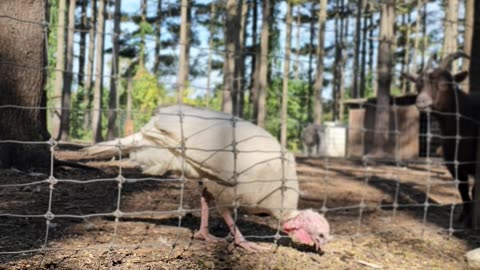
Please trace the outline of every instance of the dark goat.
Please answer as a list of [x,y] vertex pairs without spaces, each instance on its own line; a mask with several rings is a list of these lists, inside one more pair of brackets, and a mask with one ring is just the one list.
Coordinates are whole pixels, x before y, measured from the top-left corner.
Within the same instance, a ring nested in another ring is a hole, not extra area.
[[303,146],[304,153],[308,155],[309,157],[312,153],[312,148],[315,147],[315,155],[319,155],[320,145],[321,141],[320,140],[320,136],[319,132],[321,131],[321,126],[316,124],[311,123],[306,126],[303,129],[301,133],[301,139]]
[[430,110],[432,116],[436,117],[440,125],[442,140],[443,155],[448,169],[454,179],[458,179],[458,187],[463,203],[463,210],[459,220],[470,224],[471,220],[471,198],[469,193],[468,178],[469,175],[475,175],[477,142],[478,112],[480,108],[480,96],[475,93],[467,94],[459,88],[458,83],[462,82],[468,75],[467,71],[460,72],[454,75],[449,72],[449,67],[453,61],[461,57],[469,57],[463,53],[458,52],[449,55],[443,59],[437,68],[431,68],[431,59],[428,63],[425,69],[417,76],[409,75],[404,75],[410,80],[416,83],[416,87],[418,94],[416,101],[416,105],[419,110]]

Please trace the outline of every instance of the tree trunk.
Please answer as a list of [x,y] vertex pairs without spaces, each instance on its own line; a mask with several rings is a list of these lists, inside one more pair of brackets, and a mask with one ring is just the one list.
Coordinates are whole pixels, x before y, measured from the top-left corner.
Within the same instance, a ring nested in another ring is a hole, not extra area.
[[256,116],[257,120],[257,125],[261,127],[265,127],[266,107],[266,97],[267,83],[268,67],[268,63],[269,33],[270,35],[269,27],[269,23],[271,16],[270,0],[264,0],[262,10],[263,15],[262,18],[262,26],[260,46],[260,62],[259,67],[258,78],[255,89],[256,88],[258,92],[258,106],[257,104],[258,111]]
[[382,3],[381,10],[380,28],[379,39],[379,46],[377,67],[378,85],[375,119],[374,148],[371,155],[375,157],[384,157],[387,146],[389,135],[389,113],[390,109],[389,105],[390,95],[390,89],[392,77],[394,54],[393,48],[395,39],[394,33],[395,17],[395,0],[386,0]]
[[236,59],[238,60],[238,73],[235,78],[239,78],[238,83],[238,92],[237,90],[238,98],[238,116],[243,118],[244,107],[245,103],[245,84],[246,82],[245,77],[246,63],[246,59],[248,55],[245,50],[245,47],[247,35],[247,31],[248,9],[248,5],[247,1],[243,0],[242,3],[241,9],[240,34],[240,48],[238,49],[239,53]]
[[102,107],[103,85],[103,53],[104,33],[103,29],[105,24],[104,19],[104,14],[105,0],[99,0],[98,15],[98,25],[97,23],[98,30],[96,34],[97,45],[96,50],[95,56],[96,60],[95,69],[95,82],[94,86],[93,109],[92,117],[93,131],[93,137],[95,142],[99,142],[103,140],[102,131]]
[[[471,56],[472,50],[472,39],[474,26],[475,6],[475,0],[465,0],[465,25],[463,50],[467,55]],[[470,60],[463,58],[462,61],[462,70],[469,70]],[[468,92],[470,89],[469,83],[470,79],[462,81],[462,89]]]
[[286,21],[286,32],[285,47],[284,66],[283,77],[282,94],[281,117],[281,143],[282,147],[286,149],[287,145],[287,119],[288,97],[288,87],[290,67],[291,43],[291,37],[292,19],[291,2],[287,0]]
[[120,30],[121,12],[121,0],[115,0],[114,7],[115,5],[114,12],[113,22],[114,26],[112,38],[112,56],[110,84],[109,100],[108,123],[107,137],[109,141],[113,139],[117,136],[116,128],[117,106],[117,93],[120,80],[119,63],[119,52],[120,48],[119,41]]
[[[367,40],[368,26],[368,22],[367,18],[364,13],[363,20],[362,39],[361,54],[360,75],[360,84],[359,97],[363,98],[366,94],[366,64],[367,64],[366,60]],[[369,12],[368,5],[369,7],[368,2],[364,1],[364,6],[362,7],[365,13]]]
[[340,67],[340,75],[339,77],[340,81],[339,86],[340,84],[340,89],[338,93],[339,94],[338,99],[338,110],[339,114],[336,120],[343,121],[344,115],[344,104],[343,102],[345,98],[345,69],[347,61],[348,53],[348,49],[347,45],[349,29],[349,18],[347,13],[348,9],[348,0],[342,0],[342,23],[343,27],[341,35],[341,49],[340,53],[341,57]]
[[301,38],[301,15],[300,11],[301,7],[301,4],[297,4],[296,29],[296,59],[294,69],[295,74],[294,75],[294,79],[299,81],[300,77],[300,58],[301,52],[300,54],[301,46],[300,42]]
[[61,135],[62,106],[62,94],[64,82],[64,78],[63,73],[65,69],[65,62],[64,58],[65,52],[65,36],[66,26],[65,24],[66,20],[65,16],[66,6],[66,0],[59,0],[58,18],[57,37],[56,59],[54,91],[53,101],[54,107],[54,113],[52,119],[52,135],[56,140],[60,139]]
[[477,1],[475,1],[474,12],[474,18],[471,48],[471,57],[469,70],[469,74],[475,74],[469,77],[470,91],[472,92],[476,92],[480,91],[480,76],[477,75],[480,74],[480,47],[477,45],[480,44],[480,3]]
[[84,0],[82,1],[81,10],[81,24],[80,28],[81,32],[80,31],[79,52],[79,60],[78,85],[80,86],[84,86],[85,66],[86,58],[85,60],[86,52],[86,38],[87,32],[88,26],[87,28],[88,23],[87,12],[88,0]]
[[187,53],[189,41],[189,36],[188,38],[189,33],[188,14],[188,6],[189,0],[181,0],[181,14],[180,37],[180,42],[179,46],[180,50],[179,55],[179,67],[177,81],[177,101],[179,104],[183,103],[183,94],[188,78],[188,62]]
[[316,68],[316,76],[314,86],[315,99],[314,102],[314,115],[313,119],[315,124],[321,124],[323,117],[323,109],[322,100],[324,68],[324,60],[325,54],[324,50],[325,36],[326,23],[327,15],[327,0],[321,0],[320,4],[320,8],[318,16],[318,23],[319,27],[318,40],[317,54],[316,59],[317,59]]
[[62,93],[62,104],[61,123],[61,127],[60,138],[65,141],[69,140],[70,128],[70,121],[71,99],[71,91],[73,80],[73,51],[74,39],[75,17],[76,0],[69,0],[68,19],[68,23],[66,55],[66,69],[63,74],[64,78],[63,81],[64,81]]
[[312,2],[311,4],[310,11],[310,27],[308,51],[308,55],[309,59],[308,64],[308,93],[306,98],[307,112],[307,120],[309,123],[312,122],[313,117],[312,102],[313,94],[313,58],[314,54],[313,49],[314,45],[315,27],[315,23],[314,19],[315,15],[315,6]]
[[[457,43],[458,29],[458,0],[447,0],[446,15],[444,27],[445,29],[444,33],[443,50],[443,57],[451,53],[456,52],[458,47]],[[458,70],[457,65],[453,64],[451,70],[453,74]]]
[[361,20],[363,4],[363,0],[357,0],[356,18],[355,25],[354,49],[354,53],[353,74],[352,97],[353,98],[358,98],[359,96],[358,77],[359,79],[359,66],[360,50],[361,40],[360,42],[361,28]]
[[132,80],[134,67],[138,64],[134,59],[132,62],[130,62],[125,73],[126,75],[127,80],[127,84],[126,95],[127,95],[126,102],[126,119],[124,132],[126,137],[127,136],[133,134],[134,130],[134,125],[132,113],[133,105],[132,90],[132,85],[133,81]]
[[[49,22],[47,6],[47,1],[13,0],[9,1],[0,1],[0,13],[3,17],[7,15],[17,19],[13,20],[3,20],[0,29],[0,55],[4,64],[0,65],[0,102],[0,124],[3,128],[0,134],[0,140],[12,140],[30,142],[46,142],[50,136],[47,129],[46,111],[38,108],[46,106],[46,92],[44,88],[46,81],[47,59],[46,36],[44,22]],[[48,144],[0,143],[0,168],[9,168],[14,167],[21,168],[44,167],[49,166],[51,159]],[[7,106],[22,106],[30,109],[23,109]]]
[[[414,46],[413,50],[412,63],[410,71],[411,74],[416,74],[418,69],[417,64],[418,57],[417,53],[419,50],[419,45],[421,36],[420,31],[422,27],[421,20],[421,9],[423,5],[423,0],[417,0],[416,14],[415,31],[415,35]],[[410,81],[410,89],[415,89],[415,87],[414,82]]]
[[341,92],[343,87],[342,77],[342,68],[341,68],[343,60],[342,58],[343,40],[344,25],[343,18],[340,18],[340,14],[342,14],[343,10],[343,0],[336,0],[336,9],[337,13],[335,19],[335,44],[334,67],[334,86],[332,94],[333,105],[332,112],[332,116],[334,121],[338,120],[340,116],[340,106],[339,108]]
[[91,1],[91,15],[89,21],[89,32],[88,55],[86,72],[85,81],[86,105],[86,109],[84,117],[84,128],[90,131],[92,124],[92,106],[93,100],[92,87],[94,79],[93,72],[94,65],[94,61],[96,30],[97,13],[96,2],[98,1]]
[[225,25],[225,46],[226,48],[224,62],[224,76],[223,91],[222,112],[231,113],[234,115],[238,115],[238,88],[239,84],[237,75],[239,71],[239,63],[240,55],[238,55],[240,47],[240,36],[243,32],[239,31],[241,22],[241,9],[242,1],[238,2],[235,0],[227,0],[227,9]]
[[251,118],[253,122],[257,122],[258,106],[258,89],[256,88],[258,77],[260,57],[260,50],[258,44],[258,31],[257,27],[258,15],[258,4],[257,0],[253,0],[252,3],[252,51],[251,69],[250,88],[250,102],[252,110]]
[[428,0],[424,0],[425,2],[423,8],[422,15],[421,13],[422,27],[422,34],[421,36],[423,37],[422,48],[423,46],[422,53],[421,64],[422,68],[424,67],[425,63],[426,54],[428,46],[427,26],[427,12]]
[[141,18],[140,37],[140,64],[138,64],[142,67],[145,67],[146,49],[146,44],[145,39],[146,35],[143,24],[146,24],[147,20],[147,0],[141,0],[141,8],[140,6],[141,12]]
[[205,95],[206,105],[208,108],[210,101],[211,97],[215,95],[212,93],[211,88],[211,84],[212,62],[212,52],[214,48],[213,49],[214,31],[214,23],[216,16],[216,6],[214,2],[212,2],[211,5],[211,19],[209,25],[209,35],[210,33],[209,42],[208,58],[207,63],[207,87]]
[[[406,17],[406,26],[405,41],[403,45],[404,47],[404,56],[402,64],[402,70],[401,68],[402,73],[408,73],[410,61],[410,42],[411,26],[410,28],[411,16],[409,12]],[[408,86],[409,82],[409,80],[407,80],[402,76],[401,80],[402,84],[402,93],[405,94],[409,92],[410,92],[410,90]]]
[[185,88],[189,86],[190,85],[189,81],[190,71],[190,60],[191,46],[190,48],[191,43],[192,29],[191,30],[192,15],[192,11],[193,5],[189,5],[187,8],[187,26],[188,24],[187,36],[186,51],[185,56],[186,62],[184,67],[185,69],[185,80],[184,78],[185,84]]
[[158,77],[159,76],[160,60],[161,37],[161,33],[162,19],[163,21],[162,14],[162,0],[157,0],[157,15],[154,34],[155,34],[155,40],[154,59],[154,63],[153,70],[154,74]]
[[370,10],[368,18],[370,29],[369,29],[368,56],[369,54],[368,61],[368,75],[369,73],[368,85],[372,88],[375,95],[376,95],[377,90],[377,86],[373,79],[374,71],[373,61],[374,57],[374,39],[376,39],[376,37],[374,31],[375,29],[374,24],[374,20],[373,16],[374,10],[373,6],[369,4],[370,8]]
[[221,108],[222,112],[228,113],[232,113],[232,94],[231,94],[233,86],[231,81],[230,66],[230,53],[227,48],[227,50],[225,50],[223,68],[223,80],[222,101]]

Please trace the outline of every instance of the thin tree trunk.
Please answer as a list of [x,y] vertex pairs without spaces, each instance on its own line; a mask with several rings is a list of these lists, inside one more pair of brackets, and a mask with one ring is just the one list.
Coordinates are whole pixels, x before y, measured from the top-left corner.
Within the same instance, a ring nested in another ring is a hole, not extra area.
[[211,5],[211,19],[209,25],[209,35],[210,33],[209,42],[208,60],[207,63],[207,87],[205,96],[206,104],[207,108],[209,106],[210,100],[213,95],[211,94],[213,94],[211,90],[211,84],[212,62],[212,53],[213,49],[214,31],[214,22],[216,15],[216,6],[214,2],[212,2]]
[[[457,23],[458,25],[458,0],[447,0],[446,15],[444,27],[445,29],[444,33],[443,50],[443,57],[449,54],[457,51],[458,43],[457,45],[458,28]],[[453,64],[451,70],[453,74],[458,70],[457,65]]]
[[333,120],[336,121],[340,118],[340,110],[341,94],[343,90],[343,83],[342,76],[343,68],[342,70],[343,61],[342,52],[343,48],[344,24],[344,20],[342,14],[343,14],[344,0],[337,0],[336,5],[337,13],[335,19],[335,45],[334,68],[334,80],[335,84],[333,94],[333,105],[332,103],[333,108],[332,112]]
[[358,98],[359,96],[358,77],[359,79],[359,66],[360,50],[361,40],[360,42],[361,28],[361,20],[363,4],[363,0],[357,0],[356,19],[355,31],[354,44],[354,52],[353,75],[352,98]]
[[312,114],[313,116],[312,110],[312,99],[314,94],[313,91],[313,53],[314,55],[313,49],[314,45],[315,27],[315,23],[314,19],[315,15],[315,5],[311,2],[310,13],[311,18],[310,23],[310,27],[308,51],[309,60],[308,63],[308,92],[306,100],[307,110],[307,120],[308,122],[312,122]]
[[292,19],[291,2],[287,0],[286,21],[286,28],[285,51],[284,63],[283,80],[282,90],[281,121],[281,143],[282,147],[286,149],[287,145],[287,119],[288,97],[288,87],[290,66],[291,44],[291,37]]
[[[474,25],[474,20],[475,0],[465,0],[465,22],[464,41],[463,50],[467,55],[471,56],[472,50],[472,40]],[[470,91],[470,87],[469,83],[470,79],[462,81],[462,89],[468,92]],[[462,70],[469,70],[470,60],[463,58],[462,66]]]
[[97,11],[96,4],[97,1],[91,1],[91,14],[89,22],[89,34],[88,55],[86,73],[85,80],[86,106],[87,110],[85,111],[84,120],[84,128],[88,130],[91,129],[92,123],[92,117],[93,89],[92,87],[94,79],[93,72],[94,64],[94,60],[96,32]]
[[179,55],[179,67],[177,81],[177,101],[179,104],[183,103],[183,93],[186,86],[188,75],[188,57],[187,59],[188,41],[189,28],[188,21],[188,6],[189,0],[181,0],[181,14],[180,37],[180,42],[179,46],[180,50]]
[[105,22],[104,17],[105,0],[99,0],[98,15],[98,22],[97,26],[99,31],[97,31],[96,36],[97,44],[95,56],[96,60],[95,69],[95,82],[94,86],[93,109],[92,117],[93,131],[93,137],[95,142],[103,141],[102,130],[102,111],[103,79],[103,63],[104,29]]
[[[416,14],[415,31],[415,37],[413,50],[412,63],[410,71],[411,74],[416,74],[418,69],[417,64],[418,57],[417,53],[419,50],[419,45],[421,36],[420,31],[422,27],[421,20],[421,9],[423,5],[423,0],[417,0]],[[410,82],[410,89],[414,89],[414,82]]]
[[269,23],[271,19],[270,9],[270,0],[264,0],[262,10],[263,15],[262,18],[262,25],[260,51],[260,62],[259,66],[258,79],[256,88],[258,92],[258,100],[257,125],[261,127],[265,127],[266,109],[266,94],[267,86],[268,64],[268,60],[269,36],[270,32],[269,27]]
[[377,68],[378,78],[378,87],[376,109],[375,117],[374,140],[375,143],[373,151],[370,155],[377,157],[381,157],[385,156],[385,151],[387,147],[389,136],[389,114],[390,108],[389,104],[390,96],[390,89],[392,77],[392,73],[394,64],[394,53],[393,48],[395,36],[394,37],[395,14],[395,0],[386,0],[382,3],[381,10],[380,28],[379,39],[379,47]]
[[222,112],[231,113],[234,115],[238,115],[238,85],[236,74],[238,74],[239,64],[237,53],[239,52],[241,31],[239,31],[241,22],[241,2],[239,3],[235,0],[227,0],[227,9],[225,25],[225,46],[226,48],[224,62],[224,76],[223,91]]
[[238,98],[238,116],[243,117],[244,108],[245,102],[245,85],[246,81],[245,79],[246,59],[248,54],[246,53],[245,48],[247,33],[248,8],[248,4],[246,0],[243,0],[241,8],[240,35],[240,47],[238,50],[239,54],[236,59],[240,62],[238,63],[237,67],[239,67],[238,75],[236,75],[236,78],[239,78],[238,83],[238,92],[237,90]]
[[372,6],[370,6],[369,23],[370,27],[369,32],[369,43],[368,72],[369,76],[368,85],[373,88],[374,95],[378,94],[377,93],[377,85],[374,81],[374,68],[373,64],[374,54],[374,40],[376,37],[374,31],[375,27],[374,26],[374,21],[373,14],[374,10]]
[[66,55],[66,69],[63,75],[64,77],[64,82],[62,92],[62,103],[61,126],[61,131],[60,136],[61,140],[68,140],[70,132],[70,121],[71,99],[71,90],[73,79],[73,51],[75,20],[75,16],[76,0],[69,0],[68,19],[68,23]]
[[56,60],[55,75],[54,92],[53,100],[54,108],[54,114],[52,118],[52,134],[53,138],[60,139],[61,135],[62,104],[62,95],[64,82],[64,78],[63,73],[65,70],[65,62],[64,58],[65,52],[65,38],[66,24],[65,26],[66,19],[65,15],[66,9],[66,0],[59,0],[58,18],[57,37]]
[[[140,65],[141,67],[145,67],[145,62],[146,54],[145,49],[146,51],[145,44],[146,44],[145,39],[146,34],[142,25],[140,29]],[[146,24],[147,10],[147,0],[141,0],[141,8],[140,6],[141,12],[141,24]]]
[[301,52],[300,54],[301,46],[300,42],[301,38],[301,15],[300,11],[301,9],[301,4],[297,4],[296,29],[296,59],[294,69],[295,72],[294,77],[295,81],[300,79],[300,58]]
[[[3,127],[0,133],[0,140],[34,141],[40,144],[10,143],[0,143],[0,168],[12,168],[31,169],[35,167],[44,168],[50,165],[51,158],[48,146],[43,143],[49,139],[45,110],[38,109],[46,106],[46,92],[44,87],[47,80],[47,53],[45,28],[35,23],[24,23],[28,22],[49,22],[47,1],[15,0],[17,1],[0,1],[0,14],[12,16],[16,20],[3,20],[0,29],[0,49],[3,61],[13,63],[13,65],[0,64],[0,106],[13,105],[25,107],[33,109],[0,108],[0,126]],[[33,68],[23,68],[25,66]]]
[[[407,73],[409,69],[410,61],[410,42],[411,26],[410,28],[411,17],[410,13],[407,14],[406,23],[406,30],[404,48],[405,52],[404,53],[404,58],[402,64],[402,73]],[[410,92],[409,85],[409,81],[404,78],[402,78],[402,93],[405,94]]]
[[251,54],[252,56],[251,64],[250,89],[250,103],[252,110],[251,117],[250,115],[252,121],[256,123],[256,119],[258,110],[258,89],[255,88],[257,84],[260,58],[260,51],[258,43],[258,28],[257,24],[258,18],[258,4],[257,0],[252,0],[252,50]]
[[132,90],[133,79],[132,81],[134,67],[138,65],[138,58],[134,59],[129,63],[127,68],[125,72],[125,75],[127,79],[127,87],[126,92],[127,96],[126,105],[126,119],[124,132],[126,136],[133,134],[134,130],[134,123],[132,113],[133,105],[133,99],[132,95],[133,89]]
[[185,77],[184,81],[186,82],[185,86],[188,86],[190,71],[190,66],[189,62],[191,49],[190,46],[192,31],[191,27],[192,17],[191,19],[192,13],[192,9],[193,5],[189,5],[187,9],[187,19],[188,31],[187,40],[186,53],[185,60],[186,58],[185,71]]
[[120,30],[121,10],[121,0],[115,0],[114,5],[114,14],[113,21],[114,27],[112,37],[112,57],[111,70],[110,85],[109,100],[108,123],[107,137],[109,141],[113,139],[118,135],[116,130],[117,104],[117,87],[120,79],[119,76],[119,48],[120,50],[119,41]]
[[160,68],[160,59],[161,39],[161,33],[162,19],[163,21],[162,14],[162,0],[157,0],[157,16],[156,20],[154,33],[155,37],[154,59],[154,63],[153,70],[154,74],[158,77],[159,76]]
[[347,61],[348,54],[347,49],[348,51],[347,45],[349,29],[349,19],[347,14],[348,8],[348,0],[342,0],[342,14],[343,14],[342,18],[343,29],[341,35],[341,49],[340,56],[341,54],[340,71],[340,77],[339,75],[340,83],[340,88],[338,100],[338,108],[339,114],[337,119],[342,121],[344,117],[344,103],[343,103],[345,95],[345,68]]
[[425,63],[426,54],[428,46],[427,26],[427,7],[428,2],[429,1],[425,0],[425,3],[423,7],[423,10],[421,18],[422,20],[422,32],[423,42],[422,46],[423,48],[422,53],[421,64],[422,68],[424,67]]
[[[366,88],[366,56],[367,44],[368,22],[367,18],[364,13],[363,20],[362,39],[361,54],[360,75],[360,86],[359,97],[365,97],[366,93],[365,94]],[[365,0],[363,8],[364,12],[365,13],[369,12],[368,8],[368,4]]]
[[325,36],[326,25],[327,13],[327,0],[321,0],[320,4],[320,8],[318,16],[319,31],[318,35],[318,39],[316,71],[316,76],[314,86],[315,99],[314,102],[314,120],[313,118],[315,124],[321,124],[323,117],[323,102],[322,95],[323,91],[324,61],[325,54],[324,50]]
[[84,86],[85,66],[86,58],[85,60],[86,52],[86,37],[87,33],[86,31],[88,28],[87,8],[88,4],[88,0],[82,0],[81,13],[81,20],[79,48],[79,64],[78,81],[78,85],[82,87]]

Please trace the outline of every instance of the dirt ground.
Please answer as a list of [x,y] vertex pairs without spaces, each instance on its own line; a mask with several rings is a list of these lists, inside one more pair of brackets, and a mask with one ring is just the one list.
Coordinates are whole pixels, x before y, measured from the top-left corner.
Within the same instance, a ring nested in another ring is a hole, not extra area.
[[[97,171],[78,168],[58,167],[53,171],[56,179],[69,179],[78,181],[56,183],[51,194],[51,211],[55,216],[48,226],[47,248],[42,250],[47,234],[45,214],[49,208],[50,189],[48,183],[6,186],[10,184],[30,183],[47,179],[49,171],[27,172],[12,169],[0,171],[0,269],[462,269],[465,265],[463,253],[480,245],[480,234],[465,230],[456,222],[461,206],[452,209],[452,205],[460,202],[456,189],[446,170],[439,166],[434,166],[429,170],[422,164],[411,164],[407,166],[379,165],[364,166],[361,162],[342,159],[308,158],[297,157],[301,193],[300,208],[312,208],[318,211],[325,211],[335,237],[320,254],[310,247],[293,244],[287,237],[282,237],[275,245],[274,236],[277,231],[277,221],[269,217],[239,215],[238,226],[249,239],[270,248],[269,252],[253,254],[231,246],[230,241],[210,244],[192,239],[200,222],[199,215],[200,187],[197,181],[188,181],[183,187],[177,181],[148,178],[137,169],[122,163],[122,174],[129,179],[139,179],[123,184],[119,201],[117,181],[105,181],[118,175],[118,162],[88,162],[101,170]],[[211,210],[211,233],[221,237],[228,236],[228,230],[216,212]],[[119,202],[122,212],[135,212],[135,215],[122,216],[117,221],[111,215]],[[63,152],[56,155],[63,159],[74,159],[76,152]],[[181,203],[187,211],[180,219],[176,211]],[[28,215],[32,217],[17,217],[11,214]],[[450,223],[455,231],[449,236]],[[425,214],[427,194],[429,206]]]

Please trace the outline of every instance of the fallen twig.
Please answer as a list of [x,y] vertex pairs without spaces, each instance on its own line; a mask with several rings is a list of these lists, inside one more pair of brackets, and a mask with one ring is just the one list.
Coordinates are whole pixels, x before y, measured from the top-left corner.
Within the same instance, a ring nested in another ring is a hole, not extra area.
[[380,269],[384,267],[383,266],[374,264],[361,260],[356,260],[357,263],[371,267],[376,269]]

